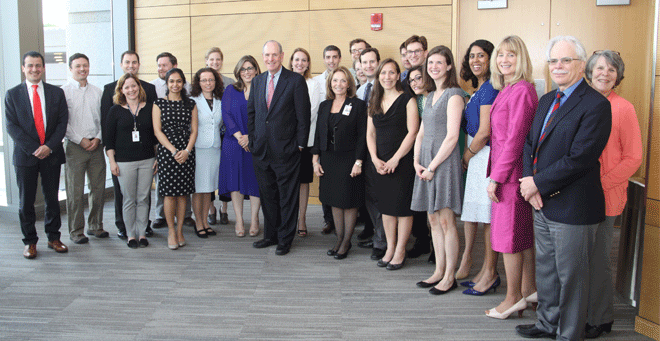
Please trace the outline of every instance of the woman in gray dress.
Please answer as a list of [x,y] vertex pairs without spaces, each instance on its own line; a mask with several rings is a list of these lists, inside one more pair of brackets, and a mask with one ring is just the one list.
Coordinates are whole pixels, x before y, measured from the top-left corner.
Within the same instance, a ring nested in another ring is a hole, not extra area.
[[445,46],[437,46],[429,52],[426,63],[427,71],[424,75],[426,84],[431,87],[425,105],[423,119],[414,146],[414,166],[417,177],[415,179],[411,209],[415,211],[426,211],[431,228],[433,244],[435,250],[436,268],[431,277],[416,284],[420,287],[431,288],[430,293],[437,295],[443,294],[457,287],[454,271],[457,263],[459,246],[456,225],[456,215],[461,213],[463,192],[461,159],[458,143],[464,101],[461,89],[458,85],[454,61],[451,50]]

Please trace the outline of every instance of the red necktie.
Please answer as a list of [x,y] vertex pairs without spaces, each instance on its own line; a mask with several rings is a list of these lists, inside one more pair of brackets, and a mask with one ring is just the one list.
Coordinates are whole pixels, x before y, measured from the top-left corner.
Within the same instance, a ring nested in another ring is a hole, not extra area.
[[43,117],[41,103],[37,90],[38,85],[32,85],[33,89],[33,105],[34,119],[37,132],[40,140],[40,144],[43,145],[45,141],[45,133]]
[[546,131],[545,131],[551,123],[554,117],[554,114],[556,111],[560,106],[560,100],[562,96],[563,98],[564,93],[560,91],[556,93],[556,101],[550,114],[550,116],[547,122],[543,128],[541,135],[538,142],[535,154],[535,157],[533,161],[533,172],[535,175],[537,171],[536,167],[538,155],[538,153],[540,146],[541,142],[544,140]]
[[268,84],[267,95],[267,106],[269,110],[270,106],[273,97],[274,89],[274,75],[271,75],[271,76],[270,80]]

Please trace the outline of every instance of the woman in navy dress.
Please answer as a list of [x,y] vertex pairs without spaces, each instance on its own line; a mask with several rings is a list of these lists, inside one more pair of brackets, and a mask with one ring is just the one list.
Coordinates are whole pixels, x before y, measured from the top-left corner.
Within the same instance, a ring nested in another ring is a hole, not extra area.
[[260,205],[259,192],[251,154],[248,148],[247,109],[247,100],[249,96],[252,79],[261,72],[259,66],[253,56],[243,56],[237,64],[234,70],[234,74],[238,81],[226,88],[222,100],[222,118],[226,128],[222,145],[218,194],[231,193],[232,202],[236,216],[235,234],[239,237],[245,237],[245,230],[243,219],[243,201],[245,195],[249,195],[251,204],[251,224],[249,233],[252,237],[259,235],[259,214]]

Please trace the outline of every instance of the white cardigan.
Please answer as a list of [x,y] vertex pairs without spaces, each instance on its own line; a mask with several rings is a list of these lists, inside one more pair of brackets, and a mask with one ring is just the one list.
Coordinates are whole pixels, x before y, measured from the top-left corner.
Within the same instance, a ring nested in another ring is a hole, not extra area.
[[214,98],[213,101],[213,109],[212,112],[202,93],[199,96],[191,98],[197,103],[198,119],[198,134],[195,145],[196,148],[215,148],[219,149],[221,145],[220,132],[220,128],[222,124],[221,105],[221,100]]

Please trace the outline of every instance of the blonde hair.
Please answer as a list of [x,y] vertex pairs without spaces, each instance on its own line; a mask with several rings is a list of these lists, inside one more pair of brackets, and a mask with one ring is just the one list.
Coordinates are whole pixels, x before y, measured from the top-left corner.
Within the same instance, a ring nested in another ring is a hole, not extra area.
[[[533,84],[533,67],[525,44],[519,36],[512,35],[503,39],[497,46],[494,51],[493,56],[490,61],[491,81],[493,88],[500,90],[507,85],[514,84],[523,79]],[[516,69],[513,77],[507,84],[497,65],[497,55],[504,50],[513,52],[517,57]]]

